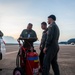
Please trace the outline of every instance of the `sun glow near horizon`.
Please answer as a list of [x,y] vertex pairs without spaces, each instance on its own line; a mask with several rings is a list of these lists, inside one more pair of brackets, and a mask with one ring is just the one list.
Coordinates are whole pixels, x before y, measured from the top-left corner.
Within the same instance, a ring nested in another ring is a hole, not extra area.
[[74,31],[75,33],[75,11],[74,6],[75,8],[75,2],[74,0],[72,1],[69,0],[67,4],[67,1],[63,0],[59,1],[61,0],[55,1],[57,0],[43,0],[45,1],[41,0],[36,1],[34,0],[9,0],[11,1],[7,0],[0,0],[0,11],[1,9],[0,14],[0,29],[4,34],[4,36],[11,36],[15,38],[16,39],[18,38],[21,33],[23,29],[26,29],[28,23],[32,23],[33,25],[33,30],[35,30],[37,34],[39,40],[41,39],[42,31],[40,24],[44,21],[47,22],[47,17],[51,14],[52,14],[56,15],[57,19],[57,21],[56,21],[60,29],[60,40],[59,38],[60,42],[62,40],[68,40],[70,38],[74,38],[75,36]]

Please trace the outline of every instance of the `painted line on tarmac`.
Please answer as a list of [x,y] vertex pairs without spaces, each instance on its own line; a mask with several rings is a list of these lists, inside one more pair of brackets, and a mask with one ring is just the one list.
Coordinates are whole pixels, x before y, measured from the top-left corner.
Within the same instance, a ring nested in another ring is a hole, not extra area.
[[7,52],[6,55],[13,54],[13,53],[17,53],[19,51],[13,51],[11,52]]

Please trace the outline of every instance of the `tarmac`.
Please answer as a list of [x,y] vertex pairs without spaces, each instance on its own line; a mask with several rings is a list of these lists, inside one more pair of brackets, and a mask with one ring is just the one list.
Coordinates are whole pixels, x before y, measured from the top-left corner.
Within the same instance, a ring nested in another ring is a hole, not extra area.
[[[75,75],[75,45],[62,45],[61,47],[60,45],[60,50],[58,56],[58,61],[60,70],[60,74],[63,75]],[[17,53],[19,49],[19,46],[17,45],[6,45],[6,54],[4,58],[2,59],[4,60],[0,60],[0,68],[2,68],[2,71],[0,71],[0,75],[13,75],[13,70],[15,69],[16,65],[16,59]],[[39,46],[35,46],[35,48],[39,55],[40,49],[39,51]],[[50,71],[51,75],[55,75],[53,73],[52,67]]]

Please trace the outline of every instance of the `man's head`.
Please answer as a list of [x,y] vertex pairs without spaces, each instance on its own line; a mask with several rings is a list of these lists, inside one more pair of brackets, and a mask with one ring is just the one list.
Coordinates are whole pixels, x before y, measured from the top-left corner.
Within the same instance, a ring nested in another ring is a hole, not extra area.
[[48,24],[50,24],[55,21],[56,21],[56,16],[55,15],[52,15],[48,16]]
[[42,22],[41,25],[41,27],[44,31],[47,27],[47,23],[46,22]]
[[31,30],[33,25],[34,24],[29,23],[27,27],[28,30]]

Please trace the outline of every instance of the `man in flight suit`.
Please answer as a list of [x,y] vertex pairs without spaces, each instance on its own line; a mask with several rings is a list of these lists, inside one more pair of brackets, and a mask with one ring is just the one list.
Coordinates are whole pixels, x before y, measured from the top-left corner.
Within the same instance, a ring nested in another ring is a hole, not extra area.
[[[35,38],[35,40],[33,41],[32,40],[27,42],[26,40],[23,44],[24,47],[28,47],[31,45],[32,48],[33,46],[33,42],[36,41],[37,40],[37,36],[35,31],[33,30],[32,29],[33,26],[30,22],[27,27],[27,29],[24,29],[21,34],[20,37],[21,38]],[[28,44],[28,42],[29,42],[29,43]],[[30,42],[30,45],[29,44]]]
[[41,41],[39,49],[40,47],[40,53],[39,57],[40,61],[40,67],[39,71],[42,72],[43,62],[44,55],[43,50],[45,46],[45,42],[47,37],[47,29],[48,31],[47,27],[47,23],[46,22],[42,22],[41,24],[41,28],[45,31],[43,31]]
[[[0,29],[0,39],[2,39],[3,35],[2,31]],[[2,53],[0,51],[0,59],[2,57]],[[3,70],[1,69],[0,69],[1,72]]]
[[45,43],[45,47],[43,51],[45,54],[43,64],[43,70],[42,75],[49,75],[50,65],[51,63],[52,67],[53,71],[54,71],[54,75],[60,75],[59,69],[57,61],[57,57],[59,49],[58,41],[59,37],[59,33],[60,35],[59,30],[59,29],[56,23],[55,24],[56,19],[55,15],[50,15],[48,18],[48,23],[49,25],[47,33],[47,38]]

